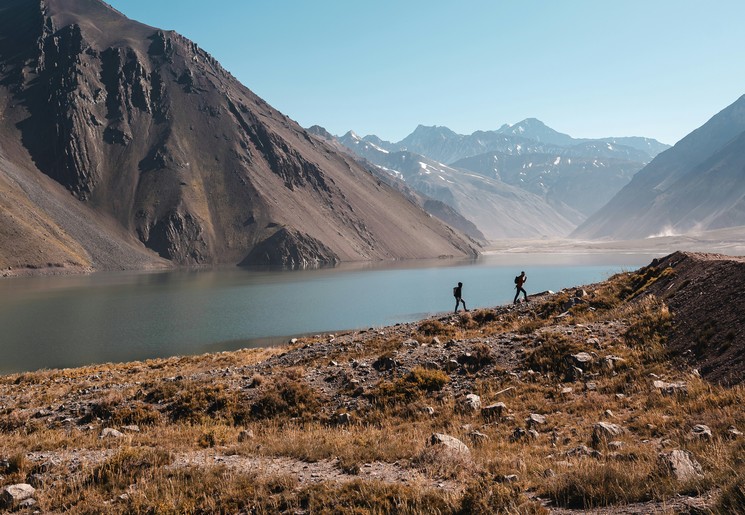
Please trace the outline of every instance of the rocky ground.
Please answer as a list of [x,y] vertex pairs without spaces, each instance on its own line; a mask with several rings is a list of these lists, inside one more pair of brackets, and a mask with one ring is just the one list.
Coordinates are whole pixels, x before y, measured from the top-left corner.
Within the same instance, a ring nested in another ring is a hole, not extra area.
[[[734,356],[741,354],[743,320],[734,299],[742,299],[740,259],[678,252],[639,271],[600,284],[532,296],[530,302],[465,313],[445,314],[413,323],[295,340],[286,348],[236,352],[8,376],[0,379],[0,480],[6,507],[25,510],[91,512],[93,503],[105,503],[112,512],[138,512],[148,505],[149,485],[178,484],[185,472],[220,474],[221,484],[231,485],[243,477],[262,484],[271,482],[259,508],[239,503],[226,511],[308,513],[320,504],[318,489],[335,492],[317,508],[376,513],[397,511],[425,513],[436,509],[448,513],[491,513],[499,506],[512,513],[573,513],[590,509],[595,513],[709,513],[742,485],[743,444],[742,367]],[[728,332],[712,331],[710,348],[684,343],[692,325],[726,319]],[[703,302],[702,289],[715,288],[728,303]],[[7,491],[11,485],[29,485],[28,501]],[[190,511],[182,500],[165,496],[169,509]],[[364,498],[352,506],[343,504],[350,495],[343,484]],[[727,388],[701,379],[705,378],[726,379]],[[399,499],[396,510],[390,505],[389,494]],[[716,360],[733,352],[725,365]]]

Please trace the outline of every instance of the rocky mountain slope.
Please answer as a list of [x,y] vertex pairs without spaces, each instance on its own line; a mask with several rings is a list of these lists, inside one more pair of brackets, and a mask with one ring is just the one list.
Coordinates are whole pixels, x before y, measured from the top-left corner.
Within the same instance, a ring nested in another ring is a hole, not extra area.
[[580,215],[564,205],[552,207],[541,197],[525,190],[508,184],[496,178],[476,174],[463,169],[449,166],[410,151],[390,151],[360,138],[351,131],[336,141],[380,170],[379,175],[387,174],[401,181],[416,192],[443,203],[474,224],[487,240],[511,238],[535,238],[565,236],[576,226],[570,219],[583,219]]
[[[6,0],[0,7],[0,178],[5,206],[0,233],[18,242],[13,252],[4,251],[0,267],[44,267],[48,264],[86,268],[161,266],[166,262],[185,264],[231,263],[301,265],[349,260],[407,258],[474,254],[470,243],[348,158],[310,136],[294,122],[271,107],[232,77],[215,59],[184,37],[131,21],[99,0]],[[110,249],[99,252],[95,244],[72,229],[77,215],[88,220],[89,229],[101,242],[108,241]],[[60,205],[52,208],[40,199],[53,197]],[[32,196],[24,183],[39,191]],[[59,185],[71,194],[61,196]]]
[[[361,157],[410,183],[413,188],[428,195],[436,191],[435,197],[447,203],[474,223],[489,239],[510,238],[517,234],[533,237],[562,237],[605,204],[613,195],[630,181],[631,177],[658,153],[668,147],[654,140],[640,137],[594,139],[576,139],[551,129],[538,120],[528,119],[512,126],[506,125],[495,131],[479,131],[469,135],[459,135],[445,127],[420,127],[398,143],[387,142],[375,136],[358,137],[352,130],[337,139],[339,143]],[[435,174],[413,170],[412,163],[426,163],[429,169],[437,168],[446,172]],[[475,185],[476,180],[477,175],[488,185]],[[436,180],[449,174],[453,180]]]
[[599,211],[578,227],[572,236],[589,239],[600,238],[629,239],[653,236],[682,234],[745,225],[745,182],[743,172],[745,168],[745,95],[713,117],[705,124],[684,138],[673,147],[658,156],[642,170]]

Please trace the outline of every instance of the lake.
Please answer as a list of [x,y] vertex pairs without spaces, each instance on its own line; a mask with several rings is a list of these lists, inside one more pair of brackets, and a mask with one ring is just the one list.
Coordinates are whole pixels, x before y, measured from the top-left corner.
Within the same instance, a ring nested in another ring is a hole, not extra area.
[[352,264],[323,269],[290,271],[241,269],[237,267],[159,272],[122,272],[72,276],[9,278],[0,280],[0,373],[8,373],[209,352],[278,344],[295,335],[368,328],[412,321],[454,309],[452,287],[463,281],[463,297],[469,309],[489,307],[513,301],[515,276],[524,269],[529,279],[525,286],[529,294],[601,281],[619,271],[637,269],[659,256],[645,254],[501,254],[483,256],[475,260],[438,260]]

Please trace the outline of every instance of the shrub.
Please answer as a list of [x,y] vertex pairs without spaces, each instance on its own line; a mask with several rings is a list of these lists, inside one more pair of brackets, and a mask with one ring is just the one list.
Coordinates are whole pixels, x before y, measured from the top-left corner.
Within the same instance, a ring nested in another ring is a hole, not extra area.
[[427,336],[452,335],[456,330],[451,326],[447,326],[443,324],[438,320],[429,319],[423,322],[419,325],[418,330],[421,333]]
[[144,448],[127,448],[122,450],[94,468],[90,475],[89,482],[104,487],[109,490],[125,489],[146,474],[151,474],[159,468],[171,463],[172,459],[171,454],[162,449]]
[[544,342],[531,352],[528,356],[525,363],[531,369],[539,372],[553,374],[561,378],[567,378],[572,376],[571,363],[566,359],[570,355],[579,352],[581,349],[578,344],[573,342],[563,335],[555,334],[546,334]]
[[302,381],[285,378],[282,378],[265,389],[250,408],[250,414],[257,419],[267,419],[281,416],[292,417],[301,417],[315,412],[322,403],[322,399],[318,392]]
[[458,513],[459,515],[516,514],[533,514],[538,515],[550,513],[537,502],[528,501],[525,495],[510,485],[498,483],[487,478],[480,478],[468,485],[462,497]]
[[392,382],[388,381],[380,381],[367,395],[372,403],[378,406],[389,406],[411,402],[422,396],[423,392],[431,392],[441,390],[450,380],[449,376],[444,372],[439,370],[431,370],[420,367],[415,367],[407,376],[399,378]]

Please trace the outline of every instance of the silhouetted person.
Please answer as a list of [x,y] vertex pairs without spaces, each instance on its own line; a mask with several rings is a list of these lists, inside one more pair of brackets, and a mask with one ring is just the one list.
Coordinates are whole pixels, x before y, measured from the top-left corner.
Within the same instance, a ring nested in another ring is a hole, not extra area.
[[528,302],[527,294],[523,286],[527,280],[527,276],[523,270],[520,275],[515,277],[515,283],[516,293],[513,301],[513,305],[517,303],[520,293],[522,292],[524,296],[524,301]]
[[465,302],[462,298],[462,284],[460,281],[457,286],[453,288],[453,294],[456,300],[455,309],[454,313],[457,313],[460,302],[463,304],[463,309],[468,312]]

